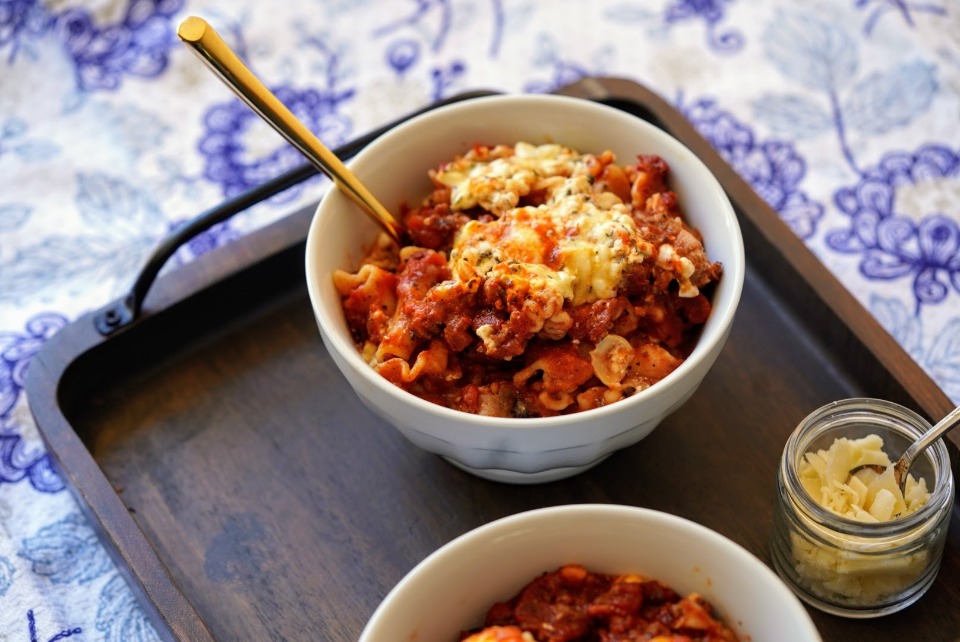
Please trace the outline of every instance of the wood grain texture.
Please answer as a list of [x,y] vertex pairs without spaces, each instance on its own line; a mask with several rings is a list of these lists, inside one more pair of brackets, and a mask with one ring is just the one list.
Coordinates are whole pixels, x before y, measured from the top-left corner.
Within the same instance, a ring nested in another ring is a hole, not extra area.
[[[302,211],[162,279],[150,296],[143,321],[105,340],[85,317],[53,338],[31,365],[27,388],[39,428],[60,469],[166,640],[302,639],[353,640],[387,592],[419,561],[456,536],[499,517],[542,506],[589,502],[644,506],[693,519],[735,540],[767,563],[777,464],[787,436],[806,414],[828,401],[858,395],[886,397],[914,407],[932,418],[945,411],[945,397],[819,264],[750,190],[711,165],[731,195],[742,218],[750,263],[740,309],[728,344],[696,394],[647,438],[573,479],[536,486],[509,486],[475,478],[416,448],[362,406],[332,363],[318,335],[303,282],[301,253],[310,211]],[[941,572],[928,595],[906,611],[877,620],[852,621],[810,611],[826,640],[948,639],[960,629],[960,511],[955,509]],[[647,113],[712,163],[716,163],[679,115],[645,90],[625,81],[593,78],[566,91]]]

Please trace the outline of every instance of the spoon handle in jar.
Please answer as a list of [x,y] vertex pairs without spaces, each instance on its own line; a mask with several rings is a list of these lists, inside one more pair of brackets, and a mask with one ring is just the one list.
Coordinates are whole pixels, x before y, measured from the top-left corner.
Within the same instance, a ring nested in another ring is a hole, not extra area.
[[948,414],[920,438],[910,445],[896,463],[894,467],[894,475],[896,483],[902,490],[905,485],[906,476],[915,458],[938,439],[955,426],[960,419],[960,405]]
[[186,19],[180,24],[178,35],[236,95],[296,148],[319,169],[329,176],[340,189],[378,222],[397,241],[400,237],[403,228],[393,216],[322,142],[257,78],[225,43],[219,35],[204,19],[194,16]]

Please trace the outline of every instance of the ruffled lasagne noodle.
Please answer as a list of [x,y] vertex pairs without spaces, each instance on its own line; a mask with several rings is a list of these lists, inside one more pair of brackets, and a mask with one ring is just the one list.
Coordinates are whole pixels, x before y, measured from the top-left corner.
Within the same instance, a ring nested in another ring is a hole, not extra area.
[[427,173],[434,189],[419,206],[401,211],[408,238],[401,248],[382,235],[357,272],[337,271],[333,276],[348,323],[360,351],[373,368],[392,383],[427,400],[462,411],[494,416],[531,417],[571,413],[614,403],[663,379],[687,357],[712,307],[703,290],[719,279],[722,267],[708,259],[699,234],[685,223],[674,193],[667,188],[669,168],[660,157],[640,155],[633,164],[619,165],[612,153],[586,154],[558,144],[535,145],[519,142],[514,145],[479,146]]

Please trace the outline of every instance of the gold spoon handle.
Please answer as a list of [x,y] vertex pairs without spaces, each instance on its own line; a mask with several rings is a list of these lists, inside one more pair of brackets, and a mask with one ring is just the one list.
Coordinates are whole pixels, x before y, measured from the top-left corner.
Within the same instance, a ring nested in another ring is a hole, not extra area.
[[395,241],[399,241],[402,233],[402,226],[345,165],[251,72],[207,22],[200,17],[189,17],[179,25],[178,35],[237,96],[296,148],[318,169],[328,175],[341,190],[379,223]]

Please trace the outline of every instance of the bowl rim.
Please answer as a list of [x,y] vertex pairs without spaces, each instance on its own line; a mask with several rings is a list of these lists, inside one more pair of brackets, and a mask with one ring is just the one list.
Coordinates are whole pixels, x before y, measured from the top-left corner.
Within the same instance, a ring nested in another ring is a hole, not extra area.
[[[374,156],[379,148],[390,144],[407,130],[445,115],[484,109],[501,105],[542,104],[603,113],[607,116],[646,130],[648,135],[661,140],[662,144],[675,149],[702,174],[720,204],[735,260],[724,264],[723,280],[728,291],[727,304],[720,312],[723,316],[713,328],[711,336],[700,336],[690,355],[672,372],[655,384],[615,403],[579,412],[548,417],[493,417],[464,412],[429,402],[387,381],[366,364],[353,343],[348,346],[353,350],[331,349],[330,343],[341,344],[341,337],[332,335],[334,318],[330,315],[343,312],[327,310],[321,303],[319,279],[323,276],[311,264],[318,254],[316,246],[329,211],[333,211],[328,204],[336,188],[328,189],[317,206],[307,233],[305,256],[306,278],[309,296],[321,333],[330,352],[336,352],[352,366],[351,370],[365,382],[393,400],[435,417],[473,426],[533,430],[538,428],[571,426],[586,419],[601,419],[609,415],[617,415],[648,400],[663,396],[691,370],[723,343],[732,325],[743,290],[746,260],[743,238],[738,216],[718,179],[700,158],[671,134],[651,123],[617,108],[587,99],[553,94],[498,94],[478,97],[446,105],[412,117],[378,137],[346,164],[362,176],[364,163]],[[711,317],[718,311],[714,306]]]
[[380,602],[362,629],[358,642],[372,642],[384,616],[412,585],[430,576],[436,568],[441,567],[449,560],[454,560],[466,551],[525,529],[548,528],[551,522],[574,514],[582,523],[598,516],[613,518],[638,520],[655,526],[663,532],[683,531],[696,538],[708,541],[726,557],[733,558],[744,571],[757,574],[764,580],[765,590],[775,592],[777,600],[787,606],[792,615],[791,626],[800,627],[809,640],[818,641],[822,639],[809,613],[800,600],[775,572],[755,555],[738,543],[716,531],[695,521],[670,513],[644,507],[618,504],[584,503],[548,506],[515,513],[478,526],[456,537],[427,555],[403,576]]

